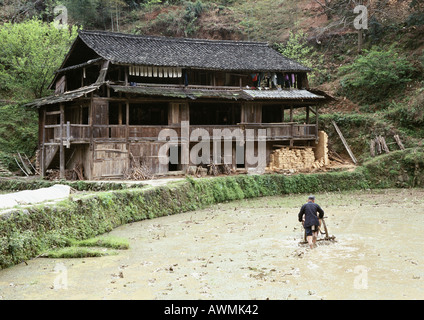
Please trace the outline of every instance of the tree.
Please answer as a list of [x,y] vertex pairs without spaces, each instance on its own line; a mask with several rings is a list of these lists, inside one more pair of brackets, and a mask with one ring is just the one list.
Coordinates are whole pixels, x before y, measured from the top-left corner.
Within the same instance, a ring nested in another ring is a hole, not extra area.
[[316,79],[315,79],[319,72],[323,72],[319,68],[322,67],[322,57],[315,51],[313,47],[308,44],[307,35],[301,31],[294,33],[290,30],[289,37],[286,43],[275,44],[278,51],[284,56],[291,59],[296,61],[309,68],[314,72],[309,76],[309,80],[313,83]]
[[58,5],[58,0],[18,0],[20,1],[12,0],[0,0],[0,19],[4,19],[5,21],[9,21],[15,23],[21,22],[33,18],[37,18],[50,22],[54,19],[53,8]]
[[76,27],[59,29],[55,28],[53,23],[45,23],[39,20],[34,19],[20,23],[6,23],[0,27],[0,93],[16,100],[24,100],[41,97],[46,94],[47,87],[52,79],[55,71],[60,65],[71,44],[77,35],[77,31]]
[[313,48],[307,44],[307,35],[301,31],[297,32],[299,33],[294,33],[290,31],[288,39],[286,43],[282,44],[276,44],[277,49],[280,53],[286,57],[294,60],[308,67],[313,68],[313,61],[310,59],[313,55]]
[[422,0],[412,0],[410,4],[411,13],[407,20],[407,24],[410,25],[424,25],[424,1]]
[[35,109],[23,108],[19,105],[15,104],[13,105],[8,105],[0,106],[0,162],[10,170],[14,171],[19,169],[15,161],[14,156],[17,152],[24,154],[31,158],[33,157],[37,148],[38,124],[38,114]]
[[[355,21],[358,17],[358,13],[361,13],[362,17],[368,18],[368,9],[370,9],[371,1],[367,0],[325,0],[324,2],[320,0],[315,0],[322,8],[328,19],[333,21],[325,29],[324,27],[323,33],[328,30],[334,28],[350,28],[355,25]],[[363,40],[363,27],[357,28],[358,36],[358,52],[361,52],[362,48]],[[365,13],[359,6],[365,7],[367,10]]]
[[121,11],[125,8],[129,6],[127,3],[121,0],[64,0],[64,4],[67,8],[70,17],[74,23],[84,27],[84,29],[100,29],[98,28],[109,29],[119,31],[119,23]]

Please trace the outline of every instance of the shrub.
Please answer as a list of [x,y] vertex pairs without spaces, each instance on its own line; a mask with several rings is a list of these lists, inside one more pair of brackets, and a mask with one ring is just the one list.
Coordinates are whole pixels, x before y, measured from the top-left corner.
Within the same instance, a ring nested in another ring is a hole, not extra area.
[[407,130],[408,134],[414,137],[421,138],[424,132],[422,126],[424,123],[424,112],[423,108],[424,102],[424,87],[416,90],[407,101],[403,102],[398,102],[392,101],[389,106],[387,113],[387,118],[394,122],[400,127]]
[[412,64],[404,57],[400,55],[392,48],[387,50],[374,47],[369,50],[363,50],[364,54],[357,57],[353,63],[343,66],[340,69],[342,92],[354,100],[365,101],[372,103],[376,102],[390,95],[389,90],[397,88],[412,80],[410,77],[413,70]]
[[199,0],[195,1],[197,2],[185,1],[183,6],[176,8],[178,9],[165,11],[161,13],[153,20],[148,24],[147,29],[154,30],[161,32],[164,36],[180,36],[182,35],[186,37],[193,36],[199,28],[197,21],[207,6]]
[[38,122],[38,115],[36,111],[21,107],[17,105],[0,106],[0,160],[9,170],[14,171],[19,170],[14,158],[14,155],[18,152],[32,158],[37,148]]

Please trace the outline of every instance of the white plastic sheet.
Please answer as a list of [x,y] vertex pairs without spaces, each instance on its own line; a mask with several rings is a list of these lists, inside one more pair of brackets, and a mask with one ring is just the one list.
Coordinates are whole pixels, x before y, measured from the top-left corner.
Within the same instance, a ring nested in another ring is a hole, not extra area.
[[35,190],[30,190],[22,191],[14,193],[0,195],[0,208],[9,208],[18,205],[25,205],[37,203],[45,201],[63,199],[68,197],[70,193],[71,187],[64,185],[58,185],[60,184],[47,188],[43,188]]

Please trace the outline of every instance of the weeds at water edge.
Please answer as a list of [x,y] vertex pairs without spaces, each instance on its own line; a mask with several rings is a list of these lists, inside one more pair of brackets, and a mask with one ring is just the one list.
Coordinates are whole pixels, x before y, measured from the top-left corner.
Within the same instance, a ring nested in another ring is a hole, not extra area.
[[129,249],[129,243],[127,239],[114,237],[97,237],[84,240],[70,240],[70,246],[62,248],[54,249],[50,250],[45,253],[41,255],[41,257],[52,258],[77,258],[98,257],[110,255],[115,255],[119,253],[114,250],[125,250]]

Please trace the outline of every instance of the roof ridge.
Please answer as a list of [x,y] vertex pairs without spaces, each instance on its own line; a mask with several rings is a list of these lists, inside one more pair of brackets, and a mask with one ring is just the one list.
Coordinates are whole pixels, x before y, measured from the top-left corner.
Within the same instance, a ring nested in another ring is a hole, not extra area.
[[239,45],[247,45],[251,46],[254,45],[266,47],[269,47],[269,43],[265,42],[238,40],[223,40],[205,39],[195,38],[173,37],[160,36],[144,35],[138,35],[125,33],[104,31],[100,30],[79,30],[79,34],[92,34],[97,35],[114,37],[131,38],[145,39],[159,41],[181,42],[198,43],[204,43],[209,44],[214,43],[218,44]]

